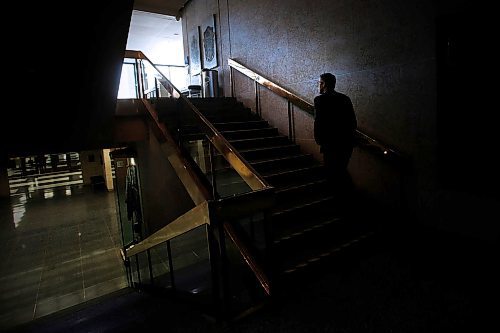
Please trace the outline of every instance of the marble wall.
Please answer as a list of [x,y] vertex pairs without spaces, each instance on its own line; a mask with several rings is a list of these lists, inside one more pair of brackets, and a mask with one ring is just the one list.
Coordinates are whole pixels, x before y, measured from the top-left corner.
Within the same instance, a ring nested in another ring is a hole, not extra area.
[[[378,198],[383,198],[399,207],[402,203],[411,210],[411,220],[449,227],[453,222],[442,223],[448,213],[436,209],[441,201],[435,201],[436,196],[446,197],[447,204],[453,201],[454,195],[436,195],[448,191],[441,186],[438,178],[437,79],[436,38],[437,20],[443,11],[453,11],[459,2],[423,0],[309,0],[280,0],[276,1],[256,0],[193,0],[188,3],[182,16],[185,33],[200,23],[208,15],[216,15],[219,64],[219,81],[222,94],[230,96],[228,58],[232,58],[290,91],[311,102],[316,94],[319,75],[324,72],[333,72],[337,77],[337,90],[350,96],[353,102],[360,130],[405,155],[410,163],[410,168],[393,172],[395,167],[357,148],[348,167],[357,185]],[[286,135],[288,130],[287,102],[262,87],[261,92],[262,116]],[[312,139],[313,117],[299,110],[294,110],[297,140],[305,152],[313,153],[320,160],[318,148]],[[246,106],[255,109],[255,88],[253,82],[236,72],[234,76],[236,95]]]

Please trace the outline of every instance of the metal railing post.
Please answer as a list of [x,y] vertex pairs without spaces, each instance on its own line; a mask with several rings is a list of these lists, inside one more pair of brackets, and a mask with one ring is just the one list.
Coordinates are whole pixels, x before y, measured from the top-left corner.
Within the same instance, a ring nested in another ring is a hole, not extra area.
[[150,279],[152,286],[154,283],[153,271],[151,258],[150,249],[149,250],[148,248],[147,253],[148,266]]
[[167,249],[168,260],[170,275],[172,289],[176,290],[175,285],[174,270],[173,265],[171,247],[171,242],[169,239],[166,243]]
[[254,81],[255,85],[255,110],[256,114],[260,116],[260,109],[259,92],[259,85],[257,81]]
[[217,187],[216,172],[215,163],[214,152],[214,148],[211,142],[208,139],[209,145],[209,152],[210,168],[212,185],[212,189],[213,193],[212,194],[214,199],[218,199]]
[[291,100],[287,99],[288,111],[288,135],[290,139],[294,142],[295,142],[294,128],[293,121],[293,112]]
[[137,276],[138,280],[138,284],[141,285],[141,277],[140,270],[139,259],[138,255],[135,255],[136,263]]
[[221,294],[220,273],[220,261],[221,261],[219,248],[214,233],[213,227],[210,225],[206,225],[207,240],[208,244],[209,257],[211,269],[212,295],[212,299],[217,313],[215,314],[216,320],[220,321],[224,311],[223,308],[223,302]]
[[230,67],[229,74],[230,83],[231,97],[235,98],[234,91],[234,82],[233,73],[233,69],[234,68]]

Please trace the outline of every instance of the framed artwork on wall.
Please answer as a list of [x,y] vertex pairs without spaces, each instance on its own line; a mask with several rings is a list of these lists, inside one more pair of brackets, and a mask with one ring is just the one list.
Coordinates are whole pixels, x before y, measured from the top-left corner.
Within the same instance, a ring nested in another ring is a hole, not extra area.
[[215,14],[207,18],[201,28],[202,48],[203,69],[211,69],[217,66],[217,46],[216,42],[215,19]]
[[201,70],[201,64],[200,41],[200,34],[199,25],[191,30],[188,36],[189,50],[189,57],[190,73],[192,76],[195,75],[200,74]]

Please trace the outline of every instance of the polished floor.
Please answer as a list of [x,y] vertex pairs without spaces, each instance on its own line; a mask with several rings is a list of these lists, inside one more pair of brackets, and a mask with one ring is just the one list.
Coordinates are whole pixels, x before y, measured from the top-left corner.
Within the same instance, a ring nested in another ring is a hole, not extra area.
[[[498,321],[500,289],[500,274],[498,269],[500,244],[460,235],[451,234],[428,228],[412,226],[400,218],[379,231],[373,242],[356,255],[348,256],[304,279],[303,283],[291,284],[263,308],[239,321],[215,325],[204,319],[205,308],[200,309],[161,295],[141,293],[126,287],[126,276],[121,264],[113,193],[94,191],[77,184],[38,190],[19,186],[10,203],[0,205],[1,231],[0,247],[3,255],[0,264],[0,331],[24,322],[9,332],[38,332],[128,332],[164,330],[170,332],[397,332],[405,333],[440,332],[494,332],[500,329]],[[183,252],[190,260],[201,255],[187,250]]]
[[16,326],[129,286],[120,253],[121,243],[114,192],[95,189],[83,185],[81,172],[78,168],[70,170],[63,167],[52,170],[49,167],[41,173],[30,172],[22,174],[17,170],[9,170],[9,179],[11,199],[0,202],[0,248],[2,256],[0,263],[0,330]]
[[242,333],[267,332],[306,333],[315,332],[350,333],[387,333],[499,332],[500,326],[498,319],[499,308],[498,304],[499,288],[498,256],[494,246],[429,230],[411,230],[411,235],[400,229],[396,234],[386,233],[365,249],[307,277],[304,283],[291,284],[264,307],[238,321],[217,324],[206,320],[203,314],[207,309],[177,301],[170,295],[162,295],[125,290],[110,294],[97,301],[89,301],[83,306],[39,319],[9,332],[24,333],[153,332],[207,332]]

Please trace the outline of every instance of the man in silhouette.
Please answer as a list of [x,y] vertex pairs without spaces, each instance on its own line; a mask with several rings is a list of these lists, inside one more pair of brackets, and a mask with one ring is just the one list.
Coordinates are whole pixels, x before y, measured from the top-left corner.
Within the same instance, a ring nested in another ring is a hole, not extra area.
[[337,193],[343,193],[351,189],[352,184],[350,176],[347,170],[347,166],[353,151],[355,131],[357,127],[357,122],[352,103],[349,97],[339,92],[335,91],[336,81],[336,77],[330,73],[325,73],[320,75],[319,88],[320,95],[314,98],[315,115],[314,124],[314,137],[316,142],[320,147],[320,151],[323,155],[324,164],[326,168],[328,180],[330,181],[333,190]]

